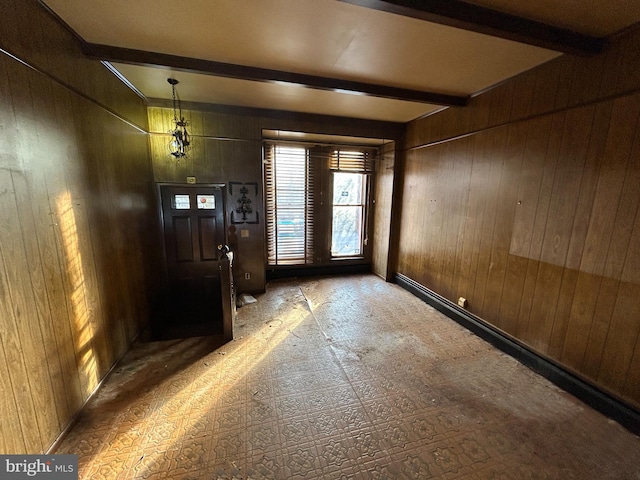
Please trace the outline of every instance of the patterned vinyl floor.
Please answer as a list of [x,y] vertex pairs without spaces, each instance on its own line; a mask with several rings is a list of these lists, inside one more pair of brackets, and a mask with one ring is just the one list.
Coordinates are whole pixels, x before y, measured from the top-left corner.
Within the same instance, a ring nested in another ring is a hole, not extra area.
[[235,340],[220,347],[212,337],[135,344],[90,403],[55,453],[78,453],[81,479],[431,479],[584,479],[640,480],[640,440],[618,424],[597,413],[395,285],[388,284],[372,275],[271,282],[256,303],[238,309]]

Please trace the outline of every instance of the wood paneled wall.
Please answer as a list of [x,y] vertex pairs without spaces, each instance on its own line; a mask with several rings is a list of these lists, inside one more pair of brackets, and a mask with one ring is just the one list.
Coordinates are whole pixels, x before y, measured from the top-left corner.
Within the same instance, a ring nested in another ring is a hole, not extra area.
[[0,453],[37,453],[46,451],[75,415],[148,319],[151,301],[157,289],[159,257],[157,219],[147,135],[132,124],[147,126],[143,102],[100,63],[84,59],[74,38],[35,1],[3,1],[0,8],[2,31],[0,47],[13,56],[0,52],[0,140],[3,146],[0,156],[0,404],[1,420]]
[[376,171],[374,179],[373,198],[373,233],[370,242],[372,242],[372,272],[384,279],[391,281],[393,273],[388,271],[390,250],[392,207],[395,166],[395,142],[389,142],[382,147],[382,155],[376,162]]
[[640,35],[639,29],[616,40],[606,53],[589,59],[563,56],[475,98],[467,109],[455,108],[408,124],[406,168],[403,193],[398,271],[455,303],[460,295],[468,299],[468,310],[516,339],[632,405],[640,407]]
[[[262,155],[262,130],[266,129],[376,138],[399,138],[403,131],[402,125],[290,113],[218,107],[201,104],[184,104],[182,111],[190,126],[192,137],[192,148],[188,157],[177,162],[168,154],[169,132],[173,127],[173,110],[162,105],[148,107],[148,115],[154,176],[156,182],[186,182],[187,176],[195,176],[198,183],[225,183],[234,182],[257,183],[259,187],[255,206],[260,215],[258,224],[237,224],[234,238],[229,240],[236,253],[234,260],[234,279],[238,292],[264,292],[266,282],[265,273],[266,266]],[[227,195],[226,203],[228,227],[231,210],[236,208],[237,195],[233,197]],[[250,236],[242,238],[240,230],[247,230]],[[246,281],[244,273],[251,273],[251,278]]]

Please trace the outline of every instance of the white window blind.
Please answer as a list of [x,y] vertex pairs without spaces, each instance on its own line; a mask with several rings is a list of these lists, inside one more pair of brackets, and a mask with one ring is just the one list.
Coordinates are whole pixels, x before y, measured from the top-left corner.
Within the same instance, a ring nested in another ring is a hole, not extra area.
[[358,150],[334,150],[331,155],[330,160],[330,170],[335,171],[361,173],[368,174],[373,173],[374,167],[374,163],[369,152]]
[[269,265],[288,265],[313,263],[313,179],[308,150],[302,146],[265,144],[266,219],[267,235],[267,260]]

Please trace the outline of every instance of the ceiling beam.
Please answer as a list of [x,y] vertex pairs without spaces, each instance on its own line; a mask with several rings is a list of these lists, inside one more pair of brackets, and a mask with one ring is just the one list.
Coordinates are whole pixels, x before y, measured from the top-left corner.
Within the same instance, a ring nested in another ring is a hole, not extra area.
[[601,52],[605,45],[606,39],[585,35],[565,29],[458,0],[341,0],[343,2],[453,27],[566,53],[581,55],[593,55]]
[[90,43],[83,43],[83,50],[86,55],[100,60],[146,66],[164,66],[180,71],[254,81],[295,84],[310,88],[337,92],[341,92],[422,103],[449,106],[466,106],[470,97],[450,95],[427,91],[417,90],[303,74],[192,58]]

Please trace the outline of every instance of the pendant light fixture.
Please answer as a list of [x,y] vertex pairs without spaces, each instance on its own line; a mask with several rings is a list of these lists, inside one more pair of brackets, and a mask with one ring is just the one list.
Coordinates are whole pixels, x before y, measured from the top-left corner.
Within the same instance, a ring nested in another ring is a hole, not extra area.
[[173,78],[168,78],[167,81],[172,87],[173,108],[175,127],[170,133],[172,137],[169,144],[169,150],[171,155],[178,159],[186,157],[190,142],[190,138],[186,128],[188,124],[182,115],[181,106],[179,96],[176,95],[176,85],[180,82]]

